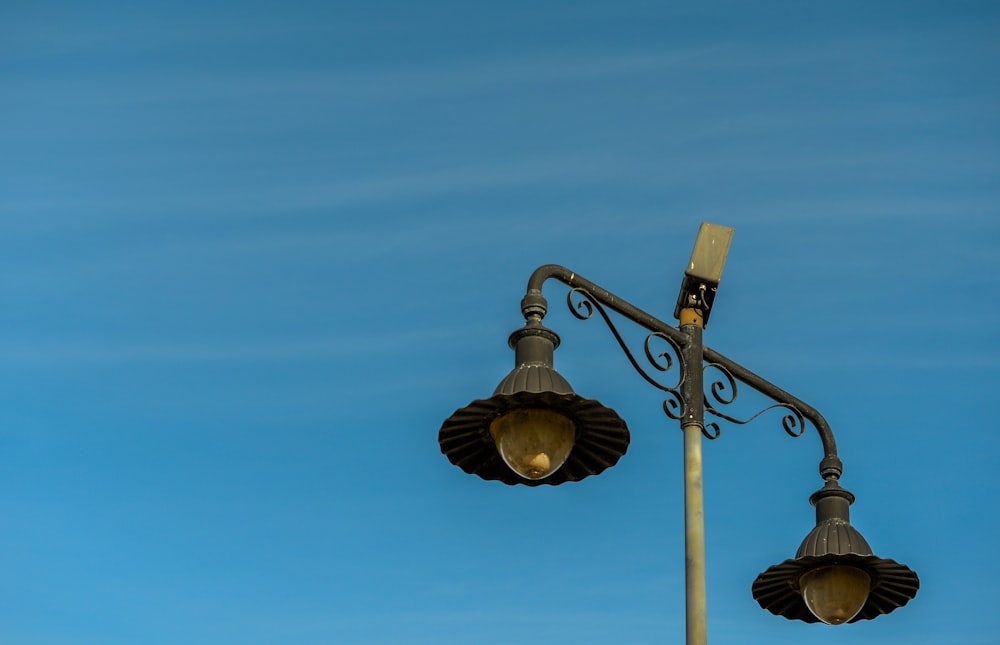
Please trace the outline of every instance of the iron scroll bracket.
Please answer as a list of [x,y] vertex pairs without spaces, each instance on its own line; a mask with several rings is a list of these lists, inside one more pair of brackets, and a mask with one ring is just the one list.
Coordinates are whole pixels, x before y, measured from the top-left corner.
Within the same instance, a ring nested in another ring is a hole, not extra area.
[[[646,382],[667,395],[663,403],[663,411],[671,419],[680,420],[687,405],[681,393],[687,371],[684,354],[693,349],[689,335],[560,265],[544,265],[532,272],[525,297],[521,303],[522,313],[530,325],[540,323],[547,311],[547,302],[542,293],[542,284],[549,279],[555,279],[571,288],[567,296],[567,305],[572,315],[581,320],[589,320],[596,311],[604,321],[632,366]],[[700,351],[705,372],[714,374],[704,395],[704,411],[716,418],[739,425],[749,424],[767,411],[780,408],[786,412],[780,420],[784,431],[792,437],[802,436],[807,425],[813,425],[819,436],[825,453],[819,468],[823,480],[838,480],[844,467],[838,456],[834,435],[827,421],[816,409],[745,367],[709,347],[702,346]],[[748,418],[740,419],[721,409],[735,402],[738,396],[738,384],[744,384],[774,402]],[[643,328],[648,332],[644,345],[644,353],[648,366],[643,366],[631,350],[609,314],[609,309]],[[718,438],[721,431],[717,421],[705,423],[702,432],[709,440]],[[671,374],[675,365],[679,366],[676,384],[665,383],[661,375]],[[663,342],[669,351],[655,352],[653,342]]]

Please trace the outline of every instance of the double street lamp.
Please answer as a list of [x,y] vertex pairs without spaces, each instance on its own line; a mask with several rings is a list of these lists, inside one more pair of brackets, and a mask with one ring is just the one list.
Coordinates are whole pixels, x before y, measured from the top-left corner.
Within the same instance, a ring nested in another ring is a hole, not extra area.
[[[915,596],[920,585],[917,575],[903,564],[875,556],[865,539],[849,522],[849,508],[855,497],[838,484],[843,468],[829,424],[815,409],[732,360],[703,345],[702,335],[709,318],[734,229],[703,223],[684,277],[674,314],[680,325],[676,329],[562,266],[544,264],[531,275],[521,309],[526,325],[510,335],[509,344],[515,352],[515,366],[488,399],[474,401],[445,420],[438,435],[441,452],[467,473],[513,485],[556,485],[599,474],[617,463],[627,450],[630,436],[626,423],[614,410],[577,394],[552,365],[559,337],[541,324],[548,308],[541,287],[551,277],[570,287],[566,300],[572,315],[585,321],[596,313],[604,320],[634,369],[651,385],[665,393],[663,408],[669,418],[679,421],[684,441],[687,644],[707,644],[701,438],[716,439],[721,431],[717,421],[706,422],[706,415],[738,424],[748,423],[769,409],[783,409],[782,427],[795,438],[811,423],[820,437],[825,454],[818,467],[825,485],[809,498],[816,511],[816,527],[806,536],[794,558],[768,568],[752,583],[752,595],[764,609],[789,619],[835,625],[873,618],[902,606]],[[723,410],[737,399],[738,383],[745,384],[774,402],[748,419],[738,419]],[[645,365],[634,355],[612,321],[610,310],[646,329]],[[706,368],[714,375],[706,397],[704,382]],[[664,379],[678,365],[676,382],[666,383]],[[654,344],[665,343],[669,350],[657,354]]]

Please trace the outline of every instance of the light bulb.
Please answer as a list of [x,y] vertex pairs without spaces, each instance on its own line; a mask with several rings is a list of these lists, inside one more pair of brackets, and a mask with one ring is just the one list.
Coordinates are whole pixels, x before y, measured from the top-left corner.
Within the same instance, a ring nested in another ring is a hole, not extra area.
[[868,597],[870,590],[871,579],[868,573],[855,567],[843,565],[820,566],[807,572],[800,577],[799,584],[804,601],[808,608],[818,619],[827,624],[838,625],[850,621],[860,612]]
[[561,414],[550,410],[529,408],[512,410],[494,420],[490,426],[490,432],[495,441],[501,456],[508,466],[526,479],[538,480],[549,476],[563,465],[571,452],[575,437],[575,426],[572,420]]

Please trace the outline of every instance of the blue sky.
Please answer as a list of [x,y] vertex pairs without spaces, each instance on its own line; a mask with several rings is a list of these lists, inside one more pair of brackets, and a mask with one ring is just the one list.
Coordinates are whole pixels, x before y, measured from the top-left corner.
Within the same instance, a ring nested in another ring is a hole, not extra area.
[[845,464],[842,484],[857,495],[851,518],[878,555],[904,562],[920,574],[923,587],[912,604],[878,620],[834,628],[789,622],[761,610],[749,595],[756,574],[790,556],[815,522],[807,498],[820,484],[816,434],[790,440],[771,415],[743,428],[723,425],[721,438],[705,446],[709,637],[716,643],[996,643],[996,395],[1000,379],[1000,59],[998,6],[987,2],[862,2],[262,3],[7,3],[0,12],[0,571],[0,642],[13,644],[302,643],[505,644],[538,640],[578,644],[680,642],[684,621],[681,435],[599,321],[578,322],[567,313],[560,284],[548,284],[549,325],[563,336],[555,364],[580,393],[614,407],[630,424],[633,445],[616,467],[580,483],[531,489],[470,478],[439,454],[436,431],[453,410],[488,395],[513,364],[505,339],[522,322],[517,306],[535,266],[559,262],[668,321],[698,225],[707,220],[737,229],[706,342],[820,409],[834,428]]

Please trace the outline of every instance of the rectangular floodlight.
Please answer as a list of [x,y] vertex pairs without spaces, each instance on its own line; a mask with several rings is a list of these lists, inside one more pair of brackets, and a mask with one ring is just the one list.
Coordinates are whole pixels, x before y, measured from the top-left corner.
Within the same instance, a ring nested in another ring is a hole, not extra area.
[[696,240],[689,265],[685,272],[686,275],[716,286],[720,282],[734,230],[733,228],[704,222],[700,227]]

